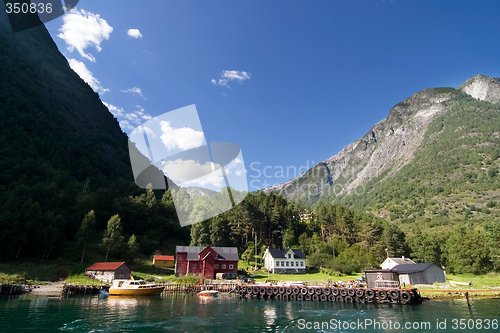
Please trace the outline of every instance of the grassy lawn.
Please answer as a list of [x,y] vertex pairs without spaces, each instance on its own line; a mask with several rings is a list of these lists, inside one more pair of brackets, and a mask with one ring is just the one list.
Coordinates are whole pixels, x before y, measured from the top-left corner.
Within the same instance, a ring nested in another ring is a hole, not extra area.
[[[500,287],[500,274],[496,273],[489,273],[484,275],[464,274],[460,274],[456,275],[452,274],[447,274],[447,280],[462,282],[467,282],[472,281],[472,287],[476,289],[487,288]],[[469,289],[469,286],[462,286]],[[449,284],[449,282],[446,283]]]

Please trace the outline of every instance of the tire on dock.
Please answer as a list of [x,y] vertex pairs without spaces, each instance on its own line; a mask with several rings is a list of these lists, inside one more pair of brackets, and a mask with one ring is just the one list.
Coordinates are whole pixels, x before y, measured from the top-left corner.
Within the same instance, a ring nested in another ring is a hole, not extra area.
[[318,301],[319,299],[319,295],[318,294],[314,294],[313,296],[312,294],[312,300],[314,301]]
[[366,298],[364,297],[356,297],[355,300],[357,303],[364,303],[366,302]]
[[337,287],[333,287],[331,291],[333,296],[338,296],[340,292],[338,288]]
[[324,295],[329,296],[331,293],[331,289],[330,287],[327,287],[323,288],[323,293]]
[[328,297],[328,301],[333,302],[337,301],[336,300],[336,297],[333,295],[329,295]]
[[344,302],[344,297],[342,295],[338,295],[337,297],[336,295],[336,302]]
[[304,287],[302,287],[301,289],[300,287],[300,292],[302,295],[306,295],[308,293],[308,289]]
[[291,295],[293,291],[291,287],[287,287],[289,288],[286,288],[286,293],[287,295]]
[[315,290],[314,290],[316,295],[321,295],[323,291],[322,292],[322,288],[315,288]]
[[259,292],[259,287],[255,286],[253,286],[252,289],[252,293],[253,295],[257,295]]
[[390,290],[388,294],[391,300],[395,301],[399,301],[400,299],[400,294],[398,290],[397,289],[394,289]]
[[311,299],[311,295],[309,294],[308,294],[305,296],[305,300],[308,301],[312,300]]
[[360,288],[359,288],[355,290],[355,296],[359,298],[363,298],[365,295],[365,290]]
[[377,293],[377,297],[380,301],[384,301],[387,300],[388,296],[387,291],[385,290],[378,290]]
[[307,289],[307,291],[309,295],[313,295],[315,292],[314,288],[310,287]]
[[268,287],[267,286],[266,291],[267,296],[272,296],[273,294],[273,289],[272,287]]
[[292,291],[294,295],[298,295],[300,292],[300,288],[296,287],[294,287],[293,286]]
[[375,291],[372,289],[367,289],[365,292],[365,294],[368,300],[374,300],[376,295]]
[[411,291],[406,290],[402,290],[404,291],[401,291],[400,296],[401,301],[403,304],[407,304],[411,302],[412,300],[412,296],[410,292]]
[[323,294],[321,295],[320,296],[320,300],[324,302],[328,300],[328,296],[324,294]]
[[344,300],[345,302],[352,303],[354,302],[354,300],[352,296],[349,295],[345,297]]
[[278,289],[278,293],[282,295],[285,293],[285,288],[283,287],[279,287]]
[[344,297],[347,296],[347,289],[345,288],[340,288],[339,291],[339,295]]
[[297,298],[297,295],[292,293],[289,297],[291,301],[292,299],[294,302]]
[[301,293],[297,295],[297,300],[299,301],[303,301],[304,299],[304,297],[302,293]]
[[355,289],[351,288],[347,289],[347,292],[348,296],[354,297],[355,295],[355,291],[356,293]]

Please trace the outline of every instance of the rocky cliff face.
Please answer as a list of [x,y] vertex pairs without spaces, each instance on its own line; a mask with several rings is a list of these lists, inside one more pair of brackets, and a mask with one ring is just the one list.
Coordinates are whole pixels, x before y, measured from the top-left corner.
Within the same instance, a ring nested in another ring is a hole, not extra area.
[[451,88],[432,88],[421,91],[408,98],[391,109],[388,117],[376,124],[366,135],[347,146],[336,155],[316,165],[305,173],[285,183],[273,186],[264,190],[265,193],[276,192],[292,200],[298,199],[306,203],[313,203],[321,197],[332,199],[341,197],[356,191],[360,193],[365,192],[364,183],[377,177],[383,180],[390,177],[414,159],[415,153],[422,144],[426,136],[427,129],[431,121],[448,110],[446,102],[464,92],[478,99],[496,103],[500,103],[500,79],[482,75],[478,75],[469,79],[457,89]]

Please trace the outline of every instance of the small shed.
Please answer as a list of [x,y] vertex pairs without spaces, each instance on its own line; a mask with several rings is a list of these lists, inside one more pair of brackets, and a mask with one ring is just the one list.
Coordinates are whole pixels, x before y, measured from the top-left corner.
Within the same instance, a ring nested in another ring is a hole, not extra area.
[[153,265],[157,266],[158,267],[174,267],[174,256],[164,255],[154,255],[153,260]]
[[408,265],[397,265],[394,269],[398,274],[400,283],[415,285],[416,284],[432,284],[438,282],[446,282],[446,278],[444,270],[433,263],[418,263],[420,264]]
[[111,282],[115,279],[130,279],[131,273],[131,268],[124,262],[99,262],[101,263],[96,263],[87,268],[85,272],[85,275],[92,279],[96,279],[105,282]]
[[393,270],[383,269],[378,270],[364,270],[367,288],[395,288],[399,287],[399,278],[397,272]]
[[400,258],[386,258],[384,262],[381,264],[381,268],[384,269],[392,269],[397,266],[399,265],[412,264],[417,264],[412,260],[403,256]]

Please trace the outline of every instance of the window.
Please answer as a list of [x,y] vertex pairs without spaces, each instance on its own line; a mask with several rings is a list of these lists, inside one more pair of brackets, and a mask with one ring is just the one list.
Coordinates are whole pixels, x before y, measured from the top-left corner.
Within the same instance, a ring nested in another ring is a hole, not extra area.
[[218,269],[219,267],[218,263],[217,265],[216,263],[214,266],[215,269]]
[[276,262],[276,267],[279,267],[279,263],[281,262],[277,261]]
[[302,268],[304,266],[304,262],[302,260],[301,265]]
[[281,266],[284,267],[285,266],[285,262],[283,261],[281,261]]
[[292,268],[294,266],[294,262],[292,262],[290,264]]
[[288,253],[288,258],[291,259],[292,258],[290,253],[289,255]]
[[289,266],[289,262],[287,260],[286,264],[287,268]]
[[222,269],[226,269],[226,264],[222,264]]
[[229,266],[229,269],[233,269],[233,265],[231,263]]
[[192,267],[192,269],[196,269],[196,264],[193,264]]
[[163,264],[167,264],[167,263],[166,259],[164,262],[163,260]]

